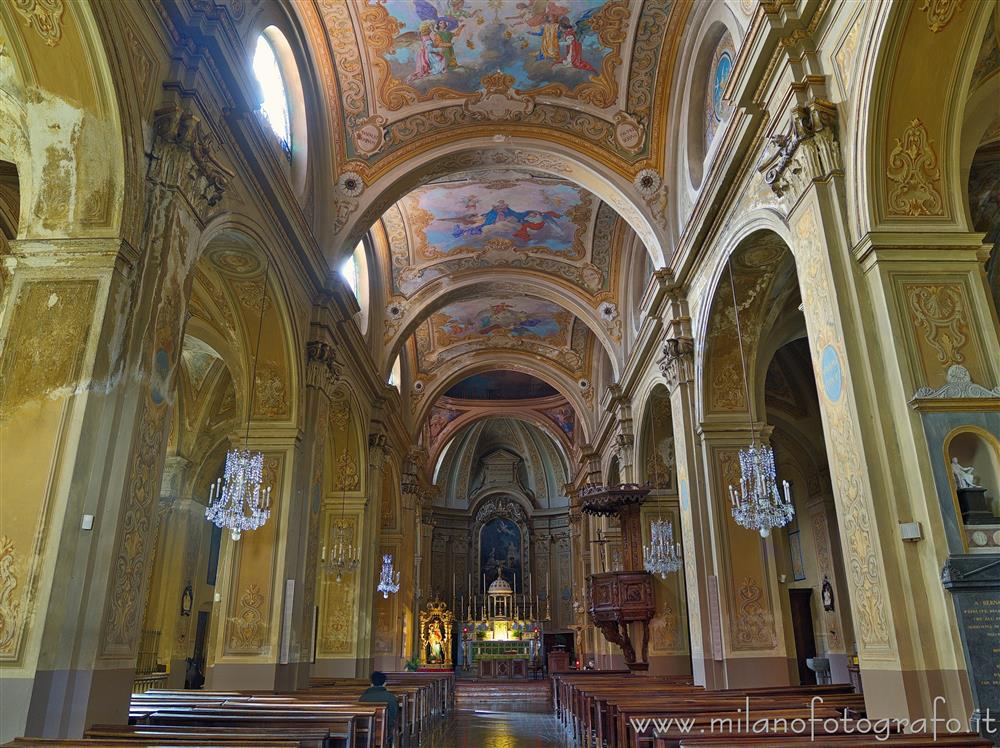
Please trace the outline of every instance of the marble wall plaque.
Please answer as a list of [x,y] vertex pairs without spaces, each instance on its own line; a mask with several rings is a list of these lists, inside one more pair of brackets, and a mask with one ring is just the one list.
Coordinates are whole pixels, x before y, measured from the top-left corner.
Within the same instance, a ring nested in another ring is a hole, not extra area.
[[[1000,558],[981,555],[952,555],[948,560],[942,572],[942,583],[952,594],[964,647],[976,710],[972,717],[973,726],[986,727],[979,722],[988,709],[991,719],[1000,718]],[[994,741],[999,736],[985,735]]]

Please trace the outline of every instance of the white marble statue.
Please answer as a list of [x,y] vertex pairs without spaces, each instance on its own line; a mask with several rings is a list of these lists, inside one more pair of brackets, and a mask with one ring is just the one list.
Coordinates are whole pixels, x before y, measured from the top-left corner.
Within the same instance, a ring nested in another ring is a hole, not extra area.
[[974,468],[962,466],[956,457],[952,457],[952,469],[956,484],[958,489],[979,487],[974,481]]

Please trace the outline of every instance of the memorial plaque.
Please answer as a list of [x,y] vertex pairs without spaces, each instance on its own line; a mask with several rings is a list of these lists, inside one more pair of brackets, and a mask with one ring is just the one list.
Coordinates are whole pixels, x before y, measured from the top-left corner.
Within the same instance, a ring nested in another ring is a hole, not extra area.
[[[988,712],[992,719],[1000,718],[1000,557],[983,555],[952,555],[948,560],[942,572],[942,583],[952,594],[964,647],[976,710],[971,718],[974,729],[980,727],[980,720]],[[987,735],[983,724],[981,732],[995,743],[1000,738],[998,734]]]

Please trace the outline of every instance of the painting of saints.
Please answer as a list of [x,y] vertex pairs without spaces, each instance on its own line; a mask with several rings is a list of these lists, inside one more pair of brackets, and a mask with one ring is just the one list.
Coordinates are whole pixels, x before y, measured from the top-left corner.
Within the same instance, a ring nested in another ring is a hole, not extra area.
[[526,242],[530,237],[530,231],[538,231],[545,227],[546,220],[555,223],[561,214],[554,211],[518,211],[511,208],[505,200],[499,199],[487,213],[483,214],[481,222],[472,226],[464,228],[460,225],[456,224],[452,234],[456,238],[467,236],[480,236],[485,228],[505,221],[519,224],[518,230],[511,235]]
[[428,662],[435,663],[439,663],[444,662],[443,637],[440,622],[436,620],[429,625],[428,640],[429,651]]
[[577,28],[564,17],[560,22],[560,34],[561,38],[560,43],[568,47],[567,53],[563,61],[563,65],[590,72],[597,73],[596,69],[588,62],[583,57],[583,51],[582,44],[578,36]]
[[559,36],[560,25],[558,16],[552,13],[547,13],[539,31],[530,31],[529,34],[541,37],[541,44],[536,59],[540,61],[545,60],[560,62],[561,58]]
[[445,59],[441,53],[435,49],[435,40],[433,23],[429,21],[424,21],[419,28],[420,43],[416,50],[414,71],[408,76],[407,81],[418,80],[429,76],[438,75],[445,71],[447,67]]
[[437,26],[434,35],[434,48],[438,50],[445,63],[446,69],[451,69],[459,67],[454,48],[454,40],[462,31],[465,26],[459,25],[454,31],[450,30],[448,21],[442,18],[437,22]]
[[523,581],[521,562],[521,531],[511,519],[497,517],[485,524],[480,531],[480,559],[481,573],[485,574],[487,580],[495,578],[499,572],[513,587],[516,577],[517,591],[521,589]]
[[427,95],[437,96],[433,89],[445,89],[462,96],[479,92],[483,75],[500,71],[513,76],[516,89],[526,92],[557,84],[565,86],[568,93],[589,81],[590,75],[602,70],[604,61],[617,42],[602,38],[592,27],[592,21],[609,6],[608,0],[423,0],[366,0],[391,20],[398,31],[388,45],[374,34],[368,41],[387,64],[388,77],[411,84],[420,97]]

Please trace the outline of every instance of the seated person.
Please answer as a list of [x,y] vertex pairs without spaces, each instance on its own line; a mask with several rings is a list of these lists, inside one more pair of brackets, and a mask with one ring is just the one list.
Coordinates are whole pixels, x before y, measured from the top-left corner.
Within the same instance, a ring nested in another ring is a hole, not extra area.
[[365,703],[381,703],[386,705],[385,720],[385,729],[387,737],[387,745],[392,745],[394,741],[394,730],[399,708],[397,698],[385,688],[387,677],[383,672],[374,671],[370,678],[372,685],[361,694],[358,702]]

